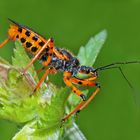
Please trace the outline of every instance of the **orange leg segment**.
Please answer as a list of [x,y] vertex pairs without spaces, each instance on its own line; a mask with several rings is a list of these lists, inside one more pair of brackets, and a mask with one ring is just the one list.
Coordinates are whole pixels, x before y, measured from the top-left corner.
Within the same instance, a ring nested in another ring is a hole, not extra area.
[[81,80],[83,79],[71,78],[70,80],[72,83],[84,86],[96,86],[96,83],[86,79]]
[[80,111],[88,105],[91,101],[97,94],[100,90],[100,87],[97,87],[96,89],[87,101],[85,102],[83,106],[82,105],[78,111],[79,112]]
[[37,75],[38,74],[46,68],[44,67],[41,68],[37,70],[36,71]]
[[51,68],[47,69],[43,75],[40,80],[37,84],[34,90],[34,92],[38,89],[44,80],[47,76],[49,74],[56,73],[56,70],[54,68]]
[[37,84],[34,90],[34,92],[39,88],[42,83],[49,73],[49,69],[47,69],[44,74],[41,78],[39,82]]
[[67,120],[70,116],[79,111],[79,110],[83,105],[85,101],[82,100],[73,111],[72,111],[66,116],[61,120],[63,121]]
[[64,121],[68,119],[69,117],[75,113],[78,113],[79,112],[86,107],[97,94],[100,90],[99,86],[93,93],[90,97],[85,103],[85,101],[81,101],[74,110],[70,112],[67,116],[62,119],[62,121]]
[[0,49],[1,48],[11,39],[9,38],[5,39],[0,45]]

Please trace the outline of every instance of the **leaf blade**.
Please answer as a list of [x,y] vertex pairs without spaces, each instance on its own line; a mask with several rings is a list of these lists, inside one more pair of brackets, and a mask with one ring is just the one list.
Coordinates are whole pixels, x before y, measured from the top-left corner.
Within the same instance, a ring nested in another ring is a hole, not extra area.
[[83,45],[80,49],[77,56],[82,66],[83,65],[92,66],[94,63],[101,49],[102,48],[105,41],[107,37],[107,31],[105,30],[103,30],[93,37],[91,37],[87,44],[86,43],[85,48]]

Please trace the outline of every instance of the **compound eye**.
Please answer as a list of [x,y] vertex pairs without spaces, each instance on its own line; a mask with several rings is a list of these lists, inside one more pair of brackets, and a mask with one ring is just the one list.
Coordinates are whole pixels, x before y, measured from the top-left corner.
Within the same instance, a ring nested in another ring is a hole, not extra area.
[[94,73],[95,76],[98,76],[98,74],[96,70]]
[[97,69],[92,68],[91,71],[95,76],[98,76],[98,74],[96,70]]

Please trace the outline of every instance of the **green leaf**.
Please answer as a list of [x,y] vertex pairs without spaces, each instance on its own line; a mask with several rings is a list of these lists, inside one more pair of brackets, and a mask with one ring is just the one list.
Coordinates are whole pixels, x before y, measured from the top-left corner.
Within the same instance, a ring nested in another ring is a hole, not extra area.
[[57,139],[61,138],[62,132],[60,132],[64,129],[60,128],[61,124],[61,119],[63,118],[64,114],[65,102],[69,95],[68,93],[68,89],[66,88],[62,88],[58,90],[55,91],[57,92],[56,94],[52,96],[51,103],[50,105],[46,104],[44,101],[44,103],[40,100],[44,99],[42,100],[48,99],[44,96],[48,96],[48,93],[47,93],[40,98],[36,111],[36,119],[28,123],[17,133],[13,139],[14,140],[26,140],[30,139],[37,140],[50,140],[48,139],[59,140]]
[[5,64],[10,65],[10,63],[1,57],[0,58],[0,64]]
[[[12,63],[15,68],[22,69],[23,70],[31,60],[30,59],[26,53],[24,48],[19,40],[18,40],[16,41],[15,42],[14,57],[12,57]],[[28,70],[29,73],[34,77],[37,82],[38,80],[37,73],[36,75],[35,69],[33,65],[32,64]]]
[[86,138],[81,131],[75,122],[72,122],[72,125],[69,125],[71,126],[65,129],[65,133],[63,134],[65,134],[63,138],[65,140],[65,139],[72,140],[88,140]]
[[108,31],[104,30],[102,31],[93,37],[91,37],[87,44],[86,43],[85,47],[82,46],[79,51],[78,56],[77,56],[80,61],[81,65],[83,65],[92,66],[94,63],[101,49],[102,48],[107,36],[107,32]]
[[61,136],[61,131],[60,133],[59,129],[57,129],[51,130],[53,129],[43,130],[45,131],[44,134],[36,135],[34,134],[36,130],[36,121],[34,121],[34,122],[26,124],[20,131],[20,132],[15,135],[12,140],[59,140],[59,139]]

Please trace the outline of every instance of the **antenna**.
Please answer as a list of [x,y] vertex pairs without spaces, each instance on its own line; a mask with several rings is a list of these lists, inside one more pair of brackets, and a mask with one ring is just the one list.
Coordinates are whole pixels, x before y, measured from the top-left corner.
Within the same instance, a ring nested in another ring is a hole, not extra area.
[[100,67],[95,69],[94,71],[99,71],[103,70],[108,69],[114,66],[124,65],[133,64],[140,64],[140,61],[127,61],[125,62],[117,62],[113,63],[103,66]]
[[133,86],[132,85],[127,78],[123,72],[121,67],[118,65],[122,65],[135,64],[140,64],[140,61],[127,61],[125,62],[117,62],[113,63],[103,66],[99,67],[94,70],[94,72],[101,71],[108,69],[112,69],[115,68],[119,69],[119,70],[124,78],[128,84],[130,88],[134,90]]
[[117,62],[113,63],[103,66],[97,68],[93,71],[95,72],[111,69],[118,69],[122,75],[123,77],[126,81],[129,86],[133,92],[134,93],[135,93],[134,95],[133,93],[133,97],[135,101],[136,106],[137,105],[136,96],[135,98],[136,91],[135,90],[133,86],[127,78],[122,70],[121,65],[136,64],[140,64],[140,61],[129,61],[125,62]]

